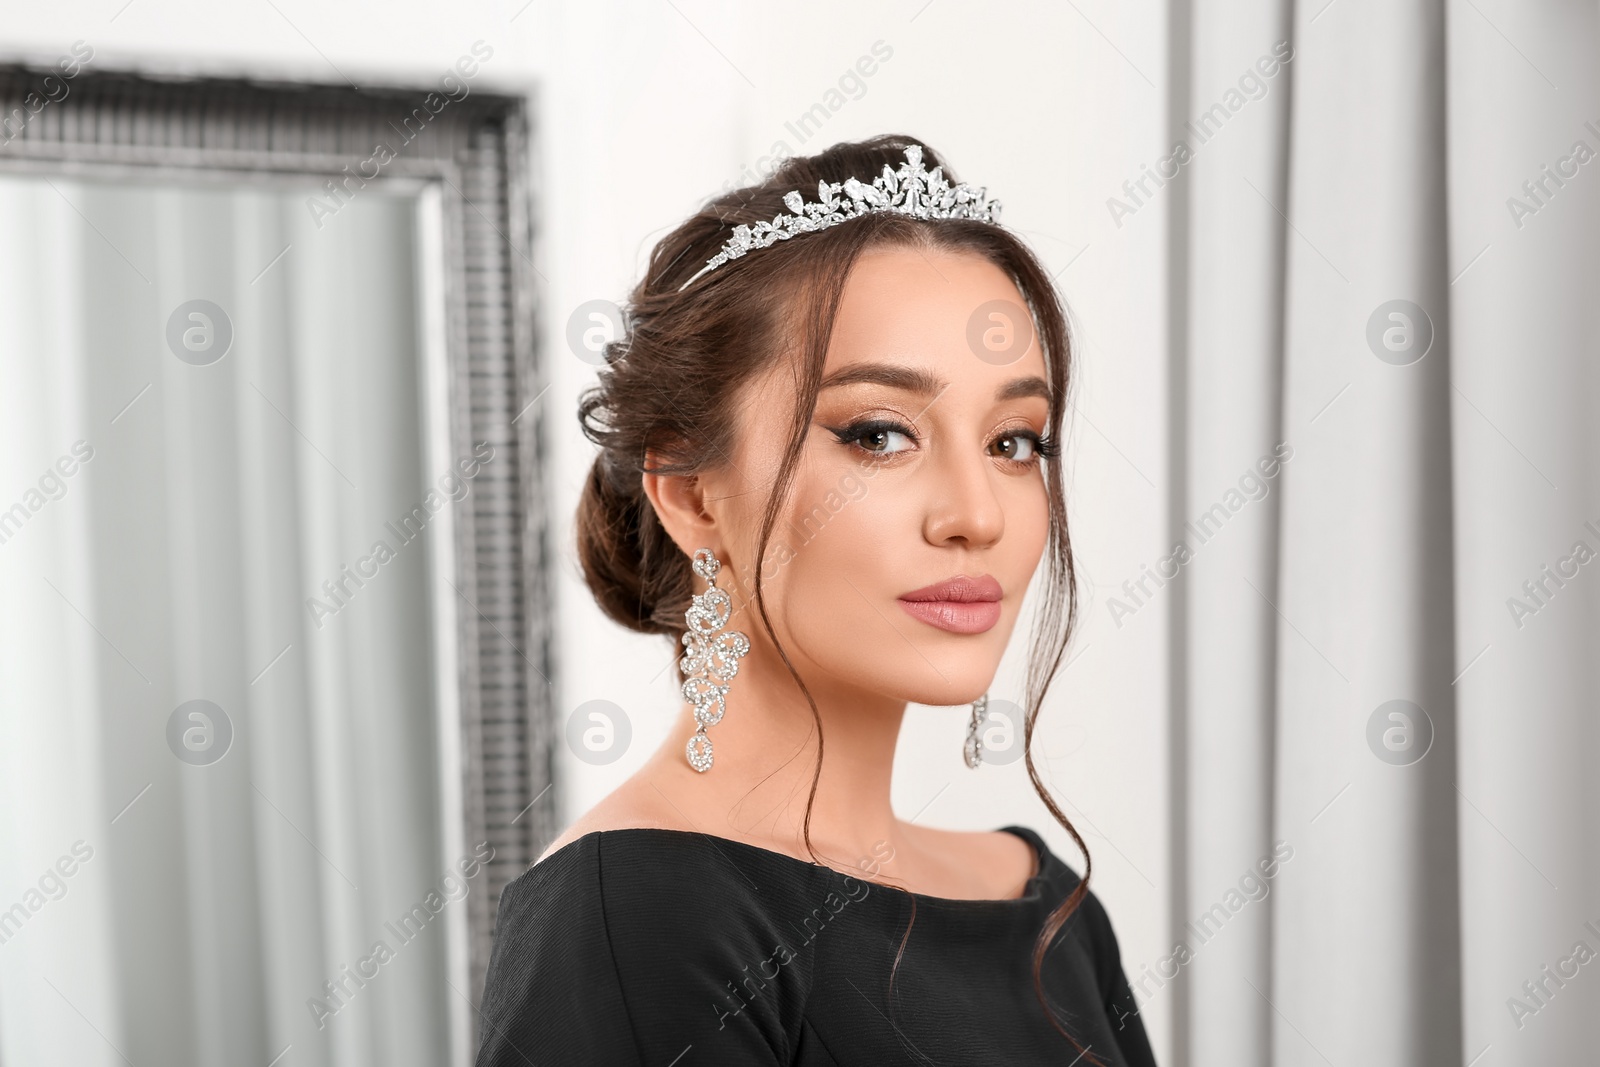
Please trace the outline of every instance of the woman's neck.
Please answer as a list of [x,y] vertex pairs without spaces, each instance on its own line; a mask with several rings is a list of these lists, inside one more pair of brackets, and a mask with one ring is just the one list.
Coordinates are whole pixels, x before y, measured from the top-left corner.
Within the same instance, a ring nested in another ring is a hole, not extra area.
[[[682,704],[669,737],[640,773],[687,828],[745,840],[794,855],[808,857],[802,830],[817,760],[817,723],[805,698],[781,661],[752,650],[731,682],[723,719],[706,730],[714,745],[714,766],[704,774],[692,770],[684,756],[684,746],[697,727],[689,703]],[[871,855],[874,843],[895,841],[900,835],[891,802],[891,774],[906,703],[846,680],[823,678],[801,666],[822,723],[822,769],[811,811],[810,836],[818,854],[848,865]]]

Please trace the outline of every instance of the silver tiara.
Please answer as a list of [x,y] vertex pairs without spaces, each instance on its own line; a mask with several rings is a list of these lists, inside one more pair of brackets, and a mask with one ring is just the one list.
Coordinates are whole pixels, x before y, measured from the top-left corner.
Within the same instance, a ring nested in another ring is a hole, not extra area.
[[[985,198],[985,187],[974,187],[962,182],[953,186],[943,177],[941,165],[930,172],[922,168],[922,145],[912,144],[905,147],[906,162],[893,172],[887,164],[869,186],[850,176],[842,183],[818,182],[818,202],[806,204],[798,190],[791,190],[782,198],[793,214],[780,213],[770,222],[736,226],[720,252],[680,287],[679,292],[705,273],[754,249],[764,248],[800,233],[819,231],[874,212],[894,212],[920,218],[957,218],[999,223],[1000,201]],[[838,198],[842,191],[849,199]]]

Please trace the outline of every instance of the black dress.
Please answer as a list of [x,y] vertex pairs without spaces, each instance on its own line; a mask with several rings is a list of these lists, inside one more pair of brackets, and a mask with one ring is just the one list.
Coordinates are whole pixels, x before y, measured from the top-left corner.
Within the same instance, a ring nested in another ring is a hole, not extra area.
[[[1007,826],[1035,847],[1039,863],[1021,898],[966,900],[912,894],[743,842],[687,831],[641,828],[596,831],[569,843],[510,882],[501,896],[481,1009],[478,1067],[772,1065],[1054,1065],[1152,1067],[1155,1063],[1106,913],[1091,891],[1047,952],[1040,980],[1063,1026],[1089,1051],[1085,1058],[1049,1023],[1032,984],[1032,950],[1046,916],[1080,881],[1030,828]],[[891,997],[890,974],[903,941]]]

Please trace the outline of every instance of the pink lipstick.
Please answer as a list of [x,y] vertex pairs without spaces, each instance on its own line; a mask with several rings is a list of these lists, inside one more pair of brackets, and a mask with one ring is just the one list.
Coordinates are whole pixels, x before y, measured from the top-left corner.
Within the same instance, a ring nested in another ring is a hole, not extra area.
[[959,576],[900,595],[898,601],[908,613],[929,624],[953,633],[972,634],[986,632],[1000,620],[1002,588],[992,576],[984,575],[973,578]]

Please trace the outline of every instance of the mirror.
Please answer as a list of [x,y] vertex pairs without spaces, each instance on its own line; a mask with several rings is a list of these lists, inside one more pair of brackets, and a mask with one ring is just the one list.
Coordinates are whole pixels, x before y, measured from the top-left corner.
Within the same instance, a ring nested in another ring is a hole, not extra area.
[[[524,588],[538,588],[537,527],[526,511],[537,420],[525,415],[527,312],[516,294],[508,155],[485,154],[484,127],[503,140],[507,113],[461,107],[458,122],[381,182],[335,184],[332,143],[316,139],[241,169],[237,151],[198,152],[190,170],[138,165],[139,143],[85,153],[72,141],[6,144],[0,167],[0,498],[0,952],[0,1063],[469,1064],[498,890],[532,861],[548,767],[528,722],[541,711],[542,628]],[[85,111],[129,88],[115,77],[82,89],[73,104]],[[500,188],[480,191],[457,155],[470,147]],[[233,118],[249,133],[247,100]]]

